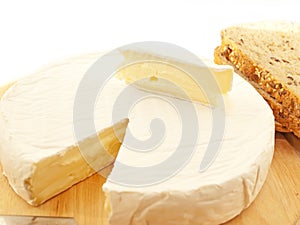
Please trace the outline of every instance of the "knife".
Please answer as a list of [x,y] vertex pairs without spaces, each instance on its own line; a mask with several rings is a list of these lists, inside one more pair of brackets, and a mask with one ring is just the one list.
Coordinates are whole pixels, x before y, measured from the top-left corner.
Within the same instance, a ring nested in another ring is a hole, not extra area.
[[4,215],[0,215],[0,225],[77,225],[77,224],[74,219],[75,218],[67,217],[56,217],[36,216],[28,216]]

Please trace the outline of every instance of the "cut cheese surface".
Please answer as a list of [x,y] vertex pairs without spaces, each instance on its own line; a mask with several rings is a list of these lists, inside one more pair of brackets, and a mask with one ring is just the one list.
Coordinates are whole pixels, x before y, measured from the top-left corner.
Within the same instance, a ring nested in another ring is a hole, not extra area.
[[[160,118],[165,122],[165,134],[160,143],[152,151],[142,152],[131,147],[127,135],[122,145],[112,172],[103,187],[107,197],[106,204],[107,218],[104,218],[104,224],[119,225],[121,220],[123,225],[157,224],[172,225],[193,224],[210,225],[224,223],[240,213],[244,209],[248,207],[258,194],[265,180],[272,159],[274,146],[274,120],[272,112],[269,107],[259,94],[254,90],[252,86],[235,74],[231,92],[223,96],[225,108],[225,118],[224,136],[211,139],[220,127],[213,127],[213,118],[211,108],[201,104],[193,104],[199,119],[195,121],[199,126],[198,138],[196,144],[192,146],[187,143],[181,146],[181,150],[190,156],[180,169],[175,171],[169,176],[169,169],[174,170],[173,165],[177,161],[171,161],[163,171],[159,165],[165,162],[178,151],[182,135],[182,126],[186,121],[180,119],[181,114],[170,106],[169,101],[185,110],[191,103],[177,99],[149,97],[135,106],[129,115],[130,123],[128,129],[140,139],[145,140],[151,136],[151,119]],[[219,143],[219,150],[210,166],[204,171],[200,171],[200,165],[204,158],[210,143]],[[145,179],[149,182],[145,185],[140,183],[141,179]],[[150,173],[145,174],[145,168],[151,168]],[[192,155],[188,149],[193,148]]]
[[137,87],[145,90],[177,97],[183,99],[216,105],[218,100],[222,94],[229,92],[231,90],[233,73],[233,68],[230,66],[223,66],[217,65],[207,60],[199,58],[199,62],[195,63],[182,61],[157,55],[152,55],[145,53],[126,50],[122,52],[126,60],[137,60],[143,57],[149,59],[125,67],[118,71],[117,76],[120,79],[124,79],[128,84],[133,84]]
[[[48,66],[35,73],[21,79],[5,90],[0,101],[0,157],[3,171],[15,192],[32,205],[38,205],[69,187],[93,174],[98,170],[113,163],[125,133],[128,121],[125,117],[117,121],[113,123],[108,113],[99,104],[95,104],[95,109],[98,113],[95,117],[96,130],[91,133],[86,133],[82,140],[77,140],[74,134],[74,103],[78,87],[85,73],[102,54],[91,54],[66,60]],[[99,138],[103,143],[102,149],[97,144]],[[111,103],[106,101],[107,109]],[[81,152],[84,148],[87,152]]]

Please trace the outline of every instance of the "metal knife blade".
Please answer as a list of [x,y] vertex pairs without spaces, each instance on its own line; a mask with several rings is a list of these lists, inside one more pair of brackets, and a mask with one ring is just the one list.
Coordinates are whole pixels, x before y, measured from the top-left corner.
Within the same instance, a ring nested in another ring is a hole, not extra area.
[[77,225],[77,224],[74,219],[75,218],[67,217],[55,217],[35,216],[28,216],[10,215],[0,215],[0,225]]

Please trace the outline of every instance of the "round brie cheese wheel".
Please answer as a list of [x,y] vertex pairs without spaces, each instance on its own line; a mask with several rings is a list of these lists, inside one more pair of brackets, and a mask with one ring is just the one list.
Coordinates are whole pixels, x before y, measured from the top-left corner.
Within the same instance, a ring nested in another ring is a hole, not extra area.
[[[237,215],[251,204],[259,192],[266,178],[274,150],[274,120],[272,112],[268,105],[252,86],[237,75],[234,75],[232,90],[223,96],[224,108],[220,109],[221,120],[213,115],[218,108],[142,91],[115,78],[109,80],[99,95],[94,110],[95,132],[100,131],[128,117],[130,122],[126,133],[124,142],[120,150],[113,169],[102,189],[106,194],[106,209],[108,213],[105,223],[116,225],[162,224],[166,225],[201,224],[205,225],[223,223]],[[75,154],[71,147],[76,145],[78,141],[74,134],[73,108],[77,89],[86,72],[100,55],[92,54],[63,61],[45,68],[16,82],[4,95],[0,102],[0,158],[4,171],[11,185],[20,196],[30,203],[40,203],[92,174],[92,168],[80,167],[85,165],[80,154]],[[44,185],[48,187],[47,196],[42,195],[38,200],[32,193],[45,193]],[[44,177],[44,183],[37,181],[34,173]],[[101,160],[101,155],[95,150],[91,156]],[[31,189],[29,183],[33,180],[39,186]],[[208,159],[207,168],[200,167]],[[51,176],[47,176],[48,168],[52,168]],[[79,177],[75,177],[74,166],[77,170]],[[87,138],[94,133],[86,133]],[[124,123],[123,129],[128,125]],[[85,93],[90,93],[88,88]]]
[[[120,150],[112,172],[103,188],[106,195],[106,222],[110,225],[117,225],[121,223],[125,225],[156,224],[173,225],[192,224],[210,225],[224,223],[239,214],[252,203],[262,187],[267,175],[274,151],[274,118],[271,110],[265,101],[250,84],[235,74],[231,91],[223,96],[224,106],[224,121],[220,121],[220,127],[213,123],[213,117],[212,108],[204,105],[165,97],[161,98],[148,96],[134,105],[129,114],[129,124],[127,133],[131,132],[137,139],[145,141],[153,136],[160,129],[153,129],[152,119],[160,118],[165,124],[165,128],[160,130],[165,133],[160,143],[152,148],[145,147],[143,152],[133,146],[135,142],[127,134]],[[198,124],[197,143],[189,146],[189,143],[181,144],[181,137],[185,135],[195,135],[188,132],[182,133],[183,124],[187,122],[181,118],[182,111],[176,110],[175,106],[188,110],[189,104],[194,104],[197,120],[192,122]],[[168,161],[177,152],[180,144],[182,151],[189,155],[186,162],[177,171],[175,165],[178,161]],[[201,164],[211,149],[207,147],[213,143],[218,149],[206,170],[201,170]],[[224,132],[216,137],[215,133],[224,128]],[[161,164],[167,161],[169,165],[162,169]],[[169,169],[174,170],[171,175]],[[141,179],[148,182],[141,183]]]

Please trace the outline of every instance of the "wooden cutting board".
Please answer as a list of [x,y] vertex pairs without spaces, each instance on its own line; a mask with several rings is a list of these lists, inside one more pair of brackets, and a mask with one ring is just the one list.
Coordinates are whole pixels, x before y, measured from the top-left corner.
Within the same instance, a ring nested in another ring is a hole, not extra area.
[[[291,225],[296,224],[297,219],[300,218],[300,153],[289,143],[300,144],[296,139],[289,134],[285,135],[277,132],[274,158],[266,182],[263,187],[257,198],[250,207],[242,212],[242,214],[225,224],[228,225]],[[0,214],[34,215],[75,217],[78,225],[101,225],[101,220],[103,213],[103,203],[104,197],[100,187],[106,180],[97,174],[78,184],[54,198],[39,207],[33,207],[27,204],[15,194],[8,184],[6,178],[0,174]]]

